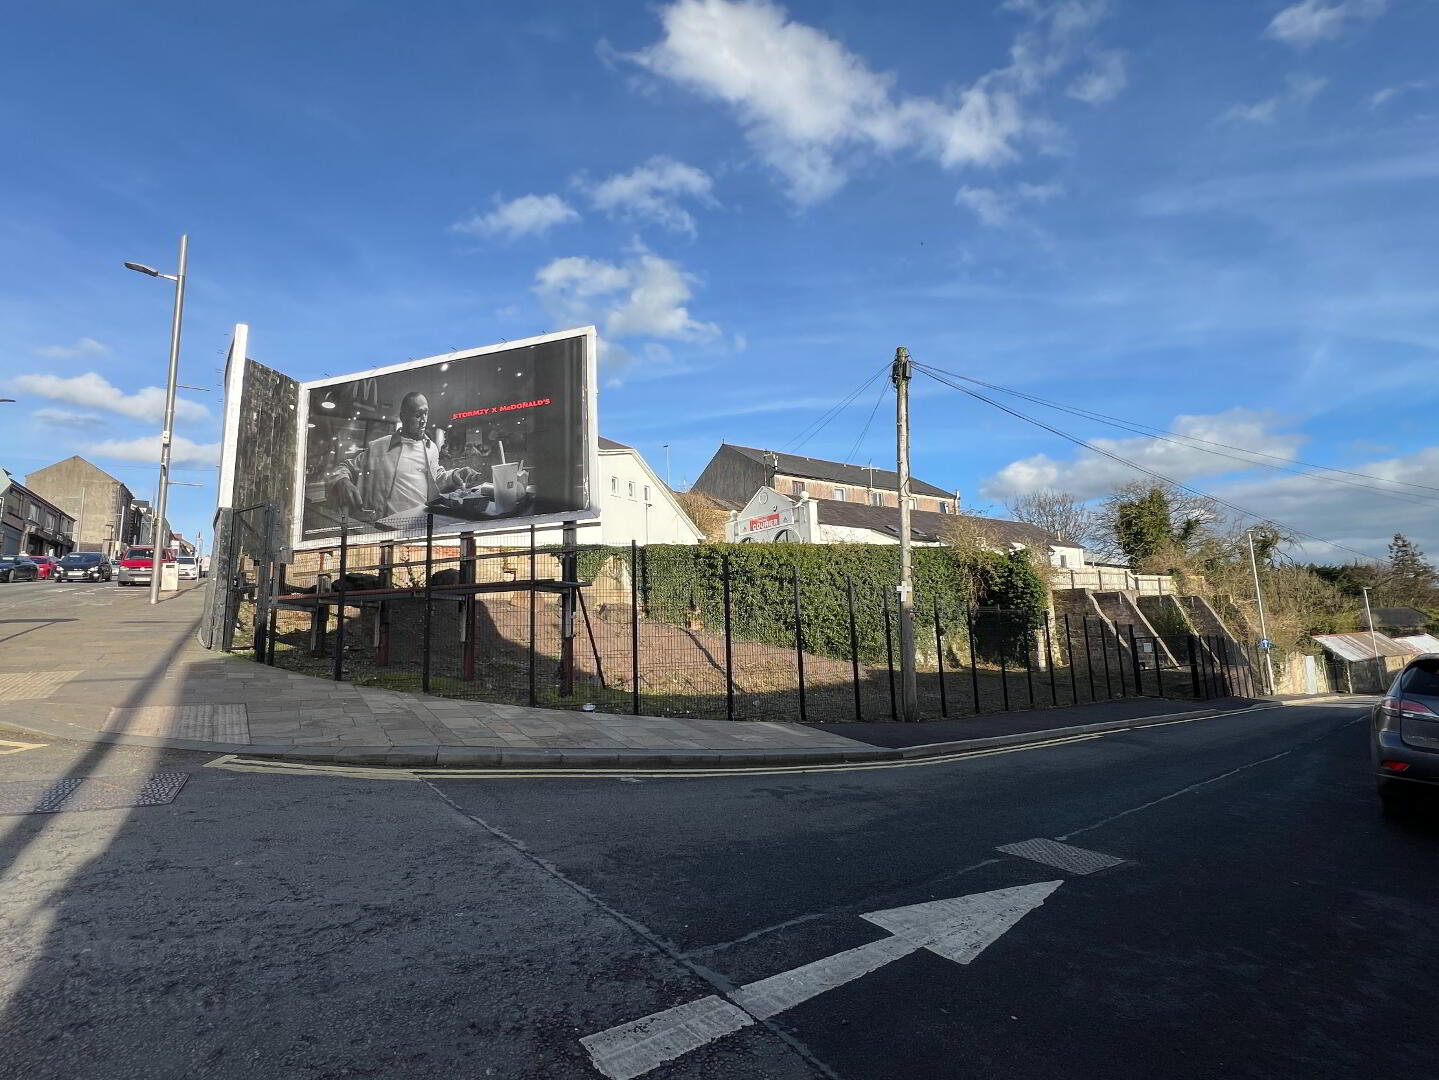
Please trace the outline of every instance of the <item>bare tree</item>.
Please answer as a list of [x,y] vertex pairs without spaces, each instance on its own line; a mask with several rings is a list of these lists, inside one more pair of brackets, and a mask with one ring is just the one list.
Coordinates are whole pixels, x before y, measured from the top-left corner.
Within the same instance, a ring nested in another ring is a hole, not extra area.
[[1016,520],[1037,526],[1065,543],[1085,547],[1092,546],[1095,538],[1096,522],[1095,514],[1084,502],[1074,495],[1050,489],[1045,489],[1027,494],[1007,504],[1008,513]]

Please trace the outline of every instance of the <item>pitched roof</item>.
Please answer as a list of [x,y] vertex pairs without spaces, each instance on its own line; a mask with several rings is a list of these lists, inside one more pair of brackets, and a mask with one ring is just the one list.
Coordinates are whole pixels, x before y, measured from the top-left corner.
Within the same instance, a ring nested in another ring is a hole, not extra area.
[[[933,541],[940,539],[947,527],[959,522],[969,522],[985,540],[998,545],[1019,544],[1032,549],[1044,550],[1059,541],[1039,527],[1015,521],[911,510],[911,537],[916,540]],[[866,529],[898,537],[900,513],[898,507],[878,507],[855,502],[816,499],[820,524]]]
[[628,445],[607,438],[603,436],[599,436],[598,441],[598,446],[600,450],[631,450],[635,448]]
[[1366,631],[1356,633],[1313,635],[1313,640],[1326,650],[1345,660],[1353,662],[1375,659],[1379,656],[1412,656],[1417,651],[1378,632],[1373,635]]
[[[1431,617],[1422,611],[1409,607],[1374,607],[1372,610],[1375,627],[1398,627],[1423,626],[1431,621]],[[1362,609],[1359,614],[1361,625],[1365,625],[1365,616]]]
[[[728,444],[724,444],[733,450],[765,465],[775,462],[775,472],[797,476],[835,482],[863,487],[872,486],[886,490],[898,491],[898,476],[894,470],[873,469],[869,467]],[[911,493],[951,499],[955,493],[917,479],[911,476]]]

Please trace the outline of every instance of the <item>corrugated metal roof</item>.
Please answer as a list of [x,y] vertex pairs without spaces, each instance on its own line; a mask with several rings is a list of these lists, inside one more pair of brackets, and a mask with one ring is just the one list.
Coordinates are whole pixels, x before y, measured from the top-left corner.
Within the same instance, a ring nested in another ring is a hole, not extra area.
[[1426,633],[1408,636],[1396,637],[1393,640],[1412,648],[1418,653],[1439,653],[1439,639],[1430,634]]
[[1376,645],[1380,656],[1413,656],[1418,651],[1379,633],[1371,634],[1367,631],[1353,633],[1342,634],[1315,635],[1313,639],[1328,651],[1347,661],[1355,662],[1376,659]]

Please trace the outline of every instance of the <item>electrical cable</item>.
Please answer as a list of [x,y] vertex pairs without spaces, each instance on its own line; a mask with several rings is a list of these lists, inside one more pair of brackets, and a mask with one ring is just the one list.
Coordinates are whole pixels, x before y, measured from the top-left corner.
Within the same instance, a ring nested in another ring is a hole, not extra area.
[[786,448],[793,446],[795,453],[817,435],[874,382],[874,380],[889,370],[890,365],[887,363],[857,387],[814,421],[801,430],[799,434],[780,447],[780,452],[786,452]]
[[855,442],[842,460],[848,461],[854,458],[870,428],[880,405],[883,401],[888,388],[882,384],[879,394],[864,426]]
[[[1172,431],[1063,404],[1021,391],[962,375],[926,364],[931,373],[937,372],[1067,413],[1109,424],[1148,437],[1164,441],[1185,440],[1181,445],[1200,443],[1289,464],[1277,466],[1241,458],[1233,459],[1264,467],[1275,468],[1302,476],[1312,476],[1316,479],[1344,482],[1332,477],[1317,476],[1292,467],[1296,465],[1304,467],[1439,493],[1439,487],[1396,480],[1279,456]],[[1412,494],[1407,492],[1394,492],[1368,485],[1351,483],[1352,486],[1378,493],[1399,496]],[[1215,456],[1232,457],[1224,453]],[[1439,504],[1439,499],[1431,499],[1434,503]],[[1414,496],[1423,499],[1428,496]]]
[[1045,430],[1090,451],[1160,480],[1178,489],[1211,501],[1247,517],[1300,537],[1306,538],[1336,549],[1349,552],[1367,561],[1379,562],[1374,556],[1287,525],[1188,485],[1130,460],[985,396],[965,387],[949,381],[924,365],[916,364],[916,368],[938,381],[1019,419]]

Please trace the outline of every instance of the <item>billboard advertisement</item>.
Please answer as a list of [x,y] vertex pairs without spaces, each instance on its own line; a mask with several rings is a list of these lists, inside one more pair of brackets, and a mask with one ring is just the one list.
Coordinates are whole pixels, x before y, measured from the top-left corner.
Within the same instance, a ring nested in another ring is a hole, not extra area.
[[590,327],[482,348],[465,350],[379,369],[303,383],[300,397],[294,547],[333,546],[345,521],[352,540],[364,542],[423,533],[425,514],[433,514],[436,534],[506,530],[537,523],[587,519],[599,516],[593,479],[598,460],[595,406],[595,331]]

